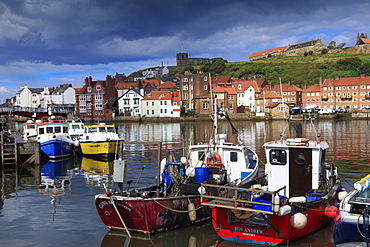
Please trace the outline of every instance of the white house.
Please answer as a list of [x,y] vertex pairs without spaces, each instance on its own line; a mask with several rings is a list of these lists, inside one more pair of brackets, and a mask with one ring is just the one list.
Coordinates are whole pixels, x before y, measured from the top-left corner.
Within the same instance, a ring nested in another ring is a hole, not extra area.
[[127,115],[129,113],[130,116],[136,116],[141,115],[141,100],[143,99],[144,95],[144,89],[142,88],[140,89],[117,89],[118,95],[118,101],[119,113]]
[[60,86],[62,87],[58,87],[54,89],[55,90],[50,93],[52,94],[43,95],[43,100],[41,100],[41,107],[49,107],[50,105],[69,106],[73,106],[74,108],[75,102],[75,90],[71,85],[67,86]]
[[237,80],[234,82],[234,86],[237,93],[237,106],[243,106],[247,107],[250,111],[256,111],[255,101],[256,95],[258,91],[258,86],[256,81],[254,80]]
[[169,70],[167,66],[159,66],[155,68],[149,68],[141,73],[143,74],[142,75],[146,77],[144,78],[151,78],[160,77],[169,73]]
[[36,108],[41,106],[41,99],[45,97],[44,96],[49,94],[49,90],[48,87],[40,88],[29,88],[28,85],[24,85],[26,86],[20,86],[20,90],[16,93],[16,101],[15,106],[26,107]]
[[175,91],[176,92],[164,91],[153,91],[143,97],[141,104],[142,116],[149,117],[180,117],[180,101],[179,92]]

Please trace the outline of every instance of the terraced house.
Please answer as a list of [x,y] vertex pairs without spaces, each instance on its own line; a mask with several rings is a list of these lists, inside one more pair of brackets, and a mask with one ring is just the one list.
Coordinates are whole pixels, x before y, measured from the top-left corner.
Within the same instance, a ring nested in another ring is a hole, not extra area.
[[360,75],[359,77],[355,77],[341,78],[338,76],[334,78],[330,78],[325,80],[322,85],[318,84],[311,87],[303,91],[302,97],[303,103],[304,108],[311,108],[315,106],[319,108],[346,109],[352,110],[361,109],[370,106],[370,77],[366,77],[365,75]]

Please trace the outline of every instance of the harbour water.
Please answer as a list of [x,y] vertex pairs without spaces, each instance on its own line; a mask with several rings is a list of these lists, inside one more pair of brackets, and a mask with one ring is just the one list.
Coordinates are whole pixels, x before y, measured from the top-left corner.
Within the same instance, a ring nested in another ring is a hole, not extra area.
[[[96,159],[76,156],[71,159],[67,159],[56,162],[43,161],[42,170],[42,184],[36,184],[33,176],[26,171],[22,171],[18,182],[11,179],[5,181],[5,189],[0,200],[0,232],[1,246],[114,246],[201,246],[237,246],[222,241],[216,234],[209,223],[163,233],[150,235],[136,234],[129,240],[123,232],[110,231],[101,221],[96,212],[94,204],[94,195],[103,191],[103,183],[112,186],[111,175],[113,167],[112,160]],[[239,136],[231,135],[231,128],[226,121],[220,122],[218,133],[230,133],[227,141],[235,141],[239,138],[259,155],[262,173],[265,159],[262,147],[264,142],[279,139],[281,133],[285,132],[285,137],[307,137],[314,140],[319,133],[321,139],[327,141],[330,145],[326,160],[337,165],[343,186],[349,191],[354,182],[370,173],[370,124],[367,120],[345,121],[317,121],[313,123],[296,121],[288,125],[283,121],[258,122],[252,121],[234,122],[235,127],[239,130]],[[162,156],[166,156],[166,150],[176,148],[180,151],[190,143],[207,142],[212,134],[213,129],[211,121],[198,123],[126,123],[116,124],[120,137],[126,141],[163,142]],[[157,158],[157,151],[154,146],[146,145],[125,145],[124,158],[128,163],[126,187],[141,187],[154,184]],[[284,246],[334,246],[330,225],[312,235],[290,243]]]

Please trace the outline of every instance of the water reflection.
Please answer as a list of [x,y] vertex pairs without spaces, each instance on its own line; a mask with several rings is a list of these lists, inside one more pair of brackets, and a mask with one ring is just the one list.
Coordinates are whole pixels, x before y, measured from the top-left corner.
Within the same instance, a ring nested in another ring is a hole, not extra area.
[[[0,225],[1,229],[0,238],[4,246],[72,246],[76,245],[85,246],[124,246],[127,237],[121,235],[116,236],[102,223],[97,214],[93,201],[96,194],[102,192],[101,184],[103,179],[94,180],[94,176],[111,176],[111,161],[93,160],[75,156],[74,161],[64,160],[58,169],[56,163],[45,165],[42,169],[45,179],[40,180],[29,171],[23,168],[20,172],[19,177],[9,177],[1,179],[4,199],[0,201]],[[257,152],[261,161],[261,172],[264,168],[264,155],[262,146],[265,142],[279,139],[281,133],[285,131],[287,137],[296,137],[300,135],[314,140],[319,133],[321,139],[328,142],[327,160],[336,164],[342,181],[342,185],[349,190],[353,183],[369,173],[370,159],[370,137],[369,124],[366,120],[342,121],[328,121],[302,122],[298,121],[288,125],[283,121],[234,121],[234,125],[239,131],[238,136],[229,134],[227,141],[235,142],[239,139]],[[163,124],[157,123],[127,123],[117,124],[120,137],[126,141],[163,141],[163,146],[162,158],[167,150],[174,148],[186,149],[187,145],[208,141],[213,132],[213,122],[204,122],[170,123]],[[160,234],[151,235],[152,242],[147,239],[131,239],[128,246],[191,246],[195,241],[197,246],[214,246],[226,244],[220,240],[212,227],[206,227],[196,226]],[[154,184],[157,164],[157,150],[155,146],[145,145],[129,145],[125,147],[124,158],[127,162],[127,180],[133,180],[131,187],[141,187]],[[286,246],[333,246],[330,226],[321,231],[292,243]],[[226,121],[220,121],[219,133],[231,133],[231,129]],[[53,218],[50,218],[50,211],[46,208],[48,204],[52,206]],[[51,205],[53,192],[56,200]],[[44,193],[48,196],[39,196]],[[125,183],[126,190],[129,185]]]
[[179,246],[197,247],[210,246],[214,245],[220,239],[214,232],[210,222],[202,224],[185,228],[157,234],[148,235],[136,233],[132,234],[132,239],[128,238],[124,232],[116,231],[109,231],[105,236],[100,246],[103,247],[130,246],[134,247],[141,246],[139,247],[151,246],[156,247]]
[[112,181],[112,179],[114,159],[106,157],[98,158],[84,157],[84,156],[80,158],[80,163],[79,170],[81,170],[84,172],[84,176],[86,181],[86,184],[90,186],[95,186],[100,187],[104,185],[102,184],[107,184]]
[[53,215],[52,213],[53,220],[56,213],[57,208],[57,204],[61,204],[61,197],[68,193],[71,193],[71,181],[73,173],[74,163],[73,157],[67,159],[47,160],[43,160],[40,168],[41,180],[40,188],[37,190],[44,195],[50,196],[51,200],[49,201],[53,208]]

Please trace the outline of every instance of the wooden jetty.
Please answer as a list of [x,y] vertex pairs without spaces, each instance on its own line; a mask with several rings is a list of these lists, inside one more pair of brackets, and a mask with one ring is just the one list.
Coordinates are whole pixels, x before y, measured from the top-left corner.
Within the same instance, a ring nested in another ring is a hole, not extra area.
[[19,140],[14,136],[2,130],[0,133],[1,169],[1,190],[3,197],[5,193],[6,179],[15,179],[17,188],[18,184],[17,184],[19,177],[19,169],[22,168],[27,169],[35,177],[36,183],[40,183],[40,164],[41,160],[39,143],[35,139],[34,141],[24,140]]

